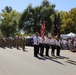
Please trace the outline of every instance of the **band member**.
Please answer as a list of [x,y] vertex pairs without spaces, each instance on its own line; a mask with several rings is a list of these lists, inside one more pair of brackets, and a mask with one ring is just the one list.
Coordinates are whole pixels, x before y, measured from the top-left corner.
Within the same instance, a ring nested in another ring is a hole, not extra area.
[[38,54],[40,54],[40,48],[41,50],[40,43],[41,35],[40,34],[38,35],[39,41],[39,47]]
[[49,52],[50,44],[50,40],[48,36],[46,36],[45,41],[45,49],[46,47],[45,55],[48,56],[49,56]]
[[51,49],[51,55],[54,56],[55,56],[55,50],[56,44],[56,40],[54,36],[53,35],[50,41],[52,51]]
[[61,46],[61,42],[60,38],[57,38],[56,41],[57,51],[56,55],[59,56],[60,56],[60,52]]
[[38,57],[39,45],[39,39],[38,35],[40,34],[36,33],[36,37],[35,35],[33,39],[34,44],[33,42],[34,46],[34,57]]
[[40,56],[43,56],[44,50],[45,38],[43,37],[41,37],[39,43],[40,41]]

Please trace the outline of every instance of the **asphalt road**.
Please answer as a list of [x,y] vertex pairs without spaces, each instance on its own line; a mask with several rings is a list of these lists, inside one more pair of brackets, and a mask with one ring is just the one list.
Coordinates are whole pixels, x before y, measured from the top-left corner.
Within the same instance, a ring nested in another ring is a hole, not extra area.
[[[6,49],[0,48],[0,75],[76,75],[76,53],[73,53],[68,50],[61,50],[61,55],[60,59],[59,57],[53,57],[51,56],[51,52],[48,53],[50,53],[50,57],[45,57],[47,56],[41,57],[39,55],[39,58],[35,58],[33,55],[33,47],[26,47],[26,51],[24,52],[20,49],[21,50],[17,50],[16,48],[11,49],[7,48]],[[51,51],[51,49],[49,50]]]

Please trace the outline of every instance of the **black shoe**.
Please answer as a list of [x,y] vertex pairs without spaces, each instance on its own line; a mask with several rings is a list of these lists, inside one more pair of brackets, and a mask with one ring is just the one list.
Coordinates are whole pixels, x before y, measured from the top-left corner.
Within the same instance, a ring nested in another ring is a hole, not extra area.
[[57,55],[57,57],[60,57],[60,55]]
[[34,57],[38,57],[36,54]]
[[42,56],[41,54],[39,55],[43,57],[43,55]]
[[49,57],[49,55],[47,55],[45,56]]

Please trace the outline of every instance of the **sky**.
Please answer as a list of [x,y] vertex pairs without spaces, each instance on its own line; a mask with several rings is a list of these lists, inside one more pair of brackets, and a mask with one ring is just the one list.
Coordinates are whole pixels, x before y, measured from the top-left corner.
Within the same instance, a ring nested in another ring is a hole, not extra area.
[[[3,9],[7,6],[9,6],[13,8],[11,9],[18,11],[19,12],[23,12],[24,10],[25,9],[26,9],[29,4],[32,4],[33,7],[41,5],[41,4],[43,0],[0,0],[0,13],[2,10]],[[56,5],[55,10],[61,11],[61,10],[69,12],[67,11],[69,11],[73,8],[76,8],[76,0],[47,0],[51,3],[49,4],[55,4]]]

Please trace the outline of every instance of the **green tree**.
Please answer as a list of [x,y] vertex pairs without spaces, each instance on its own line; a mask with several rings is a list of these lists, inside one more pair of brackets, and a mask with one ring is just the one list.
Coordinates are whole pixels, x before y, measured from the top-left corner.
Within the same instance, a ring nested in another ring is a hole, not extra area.
[[2,11],[2,12],[6,12],[7,11],[9,13],[11,13],[12,9],[12,7],[6,6]]
[[46,31],[49,32],[50,32],[52,24],[52,22],[50,18],[51,15],[55,13],[54,7],[56,6],[54,5],[49,3],[48,0],[43,0],[42,4],[39,6],[33,8],[32,5],[29,5],[24,11],[20,19],[19,24],[19,28],[25,31],[25,33],[35,33],[36,31],[40,32],[42,20],[44,20],[46,24]]
[[61,18],[61,33],[65,33],[65,34],[70,32],[74,32],[75,34],[76,30],[76,25],[75,27],[76,21],[76,17],[75,19],[76,15],[76,8],[71,9],[69,12],[62,12],[61,15],[62,13]]
[[[7,11],[7,9],[2,10],[3,12],[1,15],[2,19],[1,17],[1,23],[0,28],[3,35],[7,37],[14,35],[16,34],[14,33],[16,33],[18,29],[18,25],[20,16],[20,13],[19,13],[14,10],[10,10],[9,7]],[[6,8],[6,7],[5,6],[5,8]],[[8,11],[9,10],[11,11]]]
[[72,26],[72,32],[76,33],[76,8],[74,8],[69,11],[70,15],[70,19],[71,18],[73,23]]

